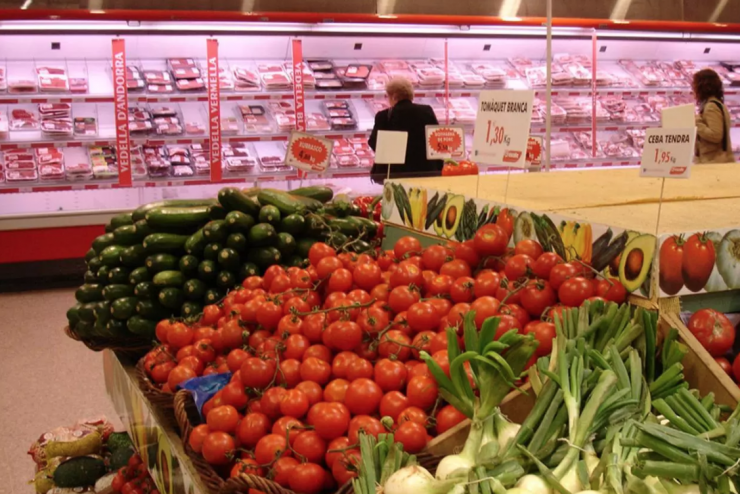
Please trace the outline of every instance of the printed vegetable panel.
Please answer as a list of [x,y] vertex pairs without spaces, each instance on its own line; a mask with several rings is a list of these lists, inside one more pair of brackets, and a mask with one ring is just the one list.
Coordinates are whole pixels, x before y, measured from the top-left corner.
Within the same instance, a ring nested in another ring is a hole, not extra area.
[[659,254],[659,285],[661,296],[672,296],[740,289],[740,229],[724,229],[724,230],[704,232],[691,232],[661,236]]
[[589,266],[601,276],[617,278],[630,293],[650,298],[651,271],[655,254],[656,237],[651,234],[580,221],[560,215],[515,209],[515,206],[424,188],[414,187],[395,181],[386,181],[383,196],[382,217],[385,221],[454,241],[462,242],[472,239],[478,229],[488,224],[499,224],[510,234],[510,247],[523,240],[536,240],[545,251],[554,252],[567,261],[579,261]]

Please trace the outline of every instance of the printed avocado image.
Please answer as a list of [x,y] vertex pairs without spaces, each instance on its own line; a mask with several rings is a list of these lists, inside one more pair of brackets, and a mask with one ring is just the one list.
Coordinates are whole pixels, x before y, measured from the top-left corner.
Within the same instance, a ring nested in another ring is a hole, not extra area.
[[651,265],[654,257],[655,245],[655,237],[648,234],[643,234],[635,237],[627,243],[619,264],[619,280],[629,292],[633,292],[639,289],[644,282],[649,278]]
[[433,228],[436,235],[444,237],[445,236],[444,227],[445,212],[447,208],[447,205],[453,196],[448,196],[445,194],[436,204],[433,208],[431,208],[429,214],[433,214]]
[[523,240],[537,240],[537,237],[534,222],[529,212],[521,212],[516,219],[514,229],[514,240],[515,244]]
[[442,227],[444,236],[448,238],[453,238],[460,224],[465,203],[464,196],[458,195],[453,195],[448,200],[442,215]]
[[393,189],[391,183],[384,184],[381,212],[382,217],[385,221],[389,219],[391,215],[393,210],[394,198]]
[[[633,240],[637,237],[641,235],[639,232],[633,231],[626,231],[621,234],[626,236],[626,240],[623,236],[621,239],[625,244],[625,249],[620,249],[618,254],[612,258],[609,264],[609,271],[611,275],[615,276],[619,276],[619,268],[621,260],[623,254],[626,250],[626,246]],[[616,239],[611,243],[614,243],[618,240]]]
[[157,484],[160,488],[164,489],[161,494],[172,494],[173,490],[173,473],[175,465],[173,465],[173,455],[169,443],[164,436],[164,433],[158,429],[158,437],[157,441],[158,445],[157,458],[157,474],[159,478]]

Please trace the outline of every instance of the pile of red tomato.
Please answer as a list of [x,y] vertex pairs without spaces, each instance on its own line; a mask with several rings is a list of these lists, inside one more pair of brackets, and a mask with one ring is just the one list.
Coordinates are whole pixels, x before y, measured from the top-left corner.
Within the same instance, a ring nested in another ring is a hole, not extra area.
[[116,493],[125,494],[160,494],[146,466],[142,461],[138,454],[134,453],[131,457],[128,462],[127,466],[121,467],[113,478],[111,486],[112,490]]
[[500,318],[497,336],[511,329],[534,334],[540,343],[536,357],[550,353],[555,330],[549,319],[559,307],[580,305],[584,300],[598,298],[623,302],[627,293],[617,280],[595,280],[589,267],[544,252],[537,242],[527,239],[509,249],[510,230],[505,223],[485,225],[470,241],[423,248],[413,236],[400,239],[391,250],[379,252],[377,256],[339,253],[322,242],[311,246],[308,268],[271,266],[262,276],[246,278],[242,289],[230,292],[221,305],[206,306],[201,320],[191,327],[181,322],[161,321],[156,330],[162,345],[145,356],[145,367],[151,379],[168,392],[194,376],[231,371],[232,381],[203,406],[204,424],[195,427],[188,444],[225,476],[246,473],[265,476],[296,492],[311,494],[340,485],[355,476],[359,458],[358,432],[377,434],[389,431],[411,454],[422,450],[430,439],[464,420],[464,415],[439,399],[437,385],[418,353],[423,350],[449,373],[446,327],[461,328],[464,315],[474,309],[477,326],[492,315]]

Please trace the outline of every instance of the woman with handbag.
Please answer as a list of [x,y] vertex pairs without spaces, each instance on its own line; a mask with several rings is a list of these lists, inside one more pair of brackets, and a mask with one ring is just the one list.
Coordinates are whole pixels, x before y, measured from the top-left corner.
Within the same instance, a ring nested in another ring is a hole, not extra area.
[[697,163],[731,163],[735,161],[730,136],[731,120],[730,115],[724,103],[724,93],[722,81],[717,73],[711,69],[702,69],[693,75],[692,87],[699,109],[699,113],[695,118],[697,130],[696,143],[696,149]]

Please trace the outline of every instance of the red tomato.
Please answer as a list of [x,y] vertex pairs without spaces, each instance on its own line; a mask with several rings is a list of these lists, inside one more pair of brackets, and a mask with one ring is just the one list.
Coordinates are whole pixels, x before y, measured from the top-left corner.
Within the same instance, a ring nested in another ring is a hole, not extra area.
[[287,393],[286,389],[280,386],[275,386],[266,390],[260,399],[260,411],[266,415],[272,420],[274,420],[281,416],[280,406]]
[[627,291],[621,282],[617,278],[604,279],[602,278],[597,281],[595,292],[597,296],[601,297],[605,300],[621,304],[625,302],[627,298]]
[[460,303],[454,305],[450,310],[447,316],[449,326],[452,327],[462,328],[463,320],[465,314],[471,310],[471,304],[464,303]]
[[562,303],[569,307],[579,307],[584,301],[592,296],[594,291],[593,284],[587,279],[579,276],[565,281],[558,290],[558,297],[561,303]]
[[393,251],[397,259],[404,259],[409,255],[421,253],[422,249],[420,241],[416,238],[411,236],[404,236],[398,240],[394,246]]
[[240,373],[242,384],[246,387],[262,389],[269,385],[275,377],[276,369],[276,362],[272,359],[264,359],[256,357],[250,357],[244,361],[240,369]]
[[322,438],[314,431],[304,431],[299,434],[291,446],[297,455],[304,457],[308,462],[319,463],[323,461],[326,451],[326,441]]
[[373,305],[373,306],[363,310],[358,317],[357,322],[362,330],[368,333],[373,334],[378,333],[387,327],[390,322],[390,317],[388,312],[384,309],[382,307]]
[[532,274],[531,267],[535,261],[533,258],[525,254],[516,254],[508,259],[505,265],[505,269],[504,269],[506,277],[510,280],[517,280],[524,277],[528,277]]
[[358,444],[359,440],[358,436],[360,431],[364,432],[366,434],[372,435],[377,438],[378,434],[385,432],[385,430],[381,422],[376,418],[365,415],[356,415],[350,422],[348,433],[349,441],[353,444]]
[[407,370],[405,366],[402,362],[385,358],[380,360],[375,364],[374,373],[374,380],[383,392],[396,391],[401,390],[405,387],[407,376]]
[[361,461],[360,452],[357,448],[347,451],[335,461],[331,467],[332,475],[340,487],[358,476],[359,466]]
[[179,384],[185,381],[193,378],[197,376],[196,372],[190,367],[186,365],[181,364],[174,367],[169,373],[167,379],[167,383],[170,389],[174,392]]
[[388,358],[393,356],[402,362],[409,359],[411,352],[411,339],[401,331],[393,329],[383,334],[379,341],[378,349],[378,353],[381,357]]
[[352,362],[350,367],[347,372],[346,378],[350,381],[353,381],[360,378],[372,378],[374,373],[374,368],[371,362],[364,358],[355,357],[357,358]]
[[723,357],[715,357],[715,360],[720,367],[730,376],[734,375],[733,374],[733,370],[732,366],[727,358]]
[[310,314],[304,318],[302,326],[303,334],[308,338],[311,343],[318,343],[322,341],[322,333],[328,324],[326,313],[313,313],[315,314]]
[[259,308],[256,315],[256,322],[265,328],[265,329],[272,330],[276,329],[280,320],[283,316],[283,312],[282,308],[279,304],[272,301],[265,301]]
[[438,389],[436,381],[434,379],[418,376],[409,380],[406,392],[410,405],[425,409],[430,409],[434,404],[438,396]]
[[288,447],[287,441],[285,436],[274,434],[267,434],[257,442],[254,452],[256,463],[266,465],[271,463],[285,454]]
[[478,230],[473,239],[476,252],[483,257],[496,256],[500,256],[504,254],[508,243],[509,235],[505,229],[498,225],[487,224]]
[[388,284],[382,283],[377,285],[371,289],[370,294],[371,298],[376,300],[385,302],[388,300],[390,292]]
[[543,322],[533,321],[533,322],[525,326],[523,332],[526,333],[533,333],[538,342],[538,346],[535,353],[536,357],[540,357],[550,355],[552,351],[552,341],[555,336],[555,324],[548,322]]
[[427,302],[417,302],[410,306],[407,311],[407,320],[410,327],[414,332],[418,332],[432,330],[438,326],[441,316],[435,309],[433,305]]
[[341,351],[348,351],[352,350],[361,344],[363,335],[362,334],[362,330],[358,324],[352,321],[339,321],[332,324],[334,327],[331,334],[333,346]]
[[450,405],[446,405],[437,412],[436,419],[436,426],[437,434],[441,434],[445,432],[466,419],[467,417],[452,406]]
[[340,450],[346,450],[351,444],[348,437],[343,436],[334,439],[328,444],[327,448],[327,452],[325,456],[325,462],[327,466],[331,469],[336,461],[343,456],[343,451]]
[[413,289],[408,286],[398,286],[393,288],[389,295],[388,304],[395,314],[405,311],[413,304],[419,301],[421,297],[421,295],[417,289]]
[[732,375],[733,375],[736,382],[740,382],[740,355],[736,356],[733,362],[732,367]]
[[514,223],[516,218],[512,212],[507,208],[503,208],[500,212],[496,220],[496,225],[504,229],[508,237],[512,236],[514,229]]
[[336,256],[336,252],[333,248],[326,244],[322,242],[318,242],[313,244],[309,250],[309,254],[308,255],[310,264],[314,267],[318,265],[319,261],[325,257]]
[[243,385],[239,382],[232,381],[223,388],[222,398],[225,405],[230,405],[239,410],[246,408],[248,402],[248,398]]
[[299,494],[316,494],[323,489],[325,480],[325,471],[320,465],[313,463],[305,463],[294,466],[289,481],[289,488]]
[[295,389],[291,389],[286,392],[284,397],[280,403],[280,412],[285,416],[289,416],[300,419],[307,413],[310,405],[308,398],[301,390]]
[[717,357],[723,356],[731,350],[735,339],[735,329],[730,321],[724,314],[712,309],[701,309],[693,314],[689,320],[687,327],[692,333],[712,356]]
[[450,288],[450,296],[453,303],[470,303],[475,297],[474,293],[475,285],[475,280],[470,277],[460,277],[453,282]]
[[442,245],[434,245],[424,249],[422,253],[422,263],[424,268],[438,272],[443,264],[453,259],[453,252],[448,248]]
[[418,423],[410,421],[406,421],[398,426],[394,433],[394,440],[401,443],[405,451],[411,454],[414,454],[420,451],[426,446],[427,440],[427,432],[424,426]]
[[305,381],[312,381],[320,385],[323,385],[329,382],[331,374],[331,365],[327,362],[314,357],[310,357],[301,362],[300,371],[301,378]]
[[537,280],[529,283],[522,291],[520,297],[521,305],[527,312],[531,316],[535,318],[539,318],[545,310],[557,302],[557,297],[555,292],[547,281]]
[[476,276],[475,281],[474,294],[476,298],[487,296],[495,296],[500,285],[501,280],[501,276],[497,273],[490,270],[484,270]]
[[350,412],[356,415],[364,414],[371,415],[377,411],[383,394],[381,387],[375,382],[369,379],[363,378],[352,381],[347,389],[345,396],[345,403]]
[[346,391],[349,386],[349,381],[342,379],[334,379],[326,385],[323,393],[323,397],[324,401],[329,402],[344,402]]
[[262,279],[262,283],[265,288],[269,288],[276,277],[280,275],[286,274],[286,271],[279,265],[275,264],[267,268]]
[[350,413],[347,407],[341,403],[332,403],[320,402],[312,406],[307,416],[307,421],[322,438],[326,440],[331,440],[344,435],[348,431],[350,420]]
[[[432,341],[436,334],[434,331],[423,331],[414,336],[412,342],[412,346],[415,348],[412,352],[414,358],[419,358],[419,352],[424,351],[430,353],[432,345]],[[408,370],[409,366],[409,360],[405,364]]]
[[328,277],[336,270],[345,267],[341,260],[337,257],[333,256],[329,256],[321,259],[316,266],[316,272],[320,279],[324,279]]
[[455,244],[453,248],[454,258],[464,261],[470,266],[478,266],[481,258],[475,248],[474,241],[472,239],[464,242]]
[[197,356],[192,355],[182,358],[178,358],[179,366],[184,366],[189,367],[194,371],[197,376],[202,375],[204,368],[204,364]]
[[312,406],[321,401],[323,393],[322,389],[320,385],[312,381],[303,381],[296,385],[296,389],[300,389],[308,397],[310,405]]
[[336,378],[346,378],[349,370],[353,364],[353,361],[358,357],[355,353],[348,351],[344,352],[341,352],[335,356],[332,361],[332,375]]
[[[675,236],[675,235],[666,239],[660,247],[659,256],[659,285],[662,291],[669,295],[675,295],[683,288],[684,282],[683,272],[684,254],[684,246],[685,242],[682,236]],[[628,258],[625,264],[625,275],[629,269],[629,279],[634,279],[642,268],[643,256],[641,249],[634,249],[628,255],[633,256],[633,260]]]
[[334,270],[329,277],[329,280],[327,286],[327,293],[331,293],[336,292],[345,293],[351,289],[353,283],[352,274],[350,271],[344,268]]
[[445,295],[450,293],[450,290],[454,280],[451,276],[447,275],[436,275],[426,286],[425,284],[427,297],[432,297],[440,295]]
[[194,330],[182,323],[179,322],[172,324],[167,333],[167,341],[175,350],[186,346],[192,344],[194,335]]
[[231,435],[226,432],[211,432],[204,440],[202,446],[202,455],[207,462],[213,465],[225,465],[231,462],[230,457],[235,448],[235,443]]
[[401,412],[398,416],[397,420],[397,424],[400,424],[409,421],[418,423],[424,426],[426,426],[428,419],[427,413],[423,410],[415,406],[409,406]]
[[295,466],[299,465],[299,461],[291,457],[282,457],[275,462],[272,466],[272,471],[273,475],[272,480],[283,487],[289,487],[289,481]]
[[236,436],[242,446],[252,449],[262,437],[270,433],[271,424],[269,419],[264,413],[248,413],[239,423],[236,432]]
[[318,344],[311,346],[307,348],[303,355],[303,360],[313,357],[317,358],[326,362],[330,362],[332,359],[332,353],[330,349],[324,345]]
[[356,285],[361,288],[368,291],[372,290],[377,285],[381,283],[381,268],[374,262],[372,263],[359,264],[353,271],[353,278]]
[[396,422],[399,414],[404,410],[409,407],[408,399],[406,397],[401,391],[390,391],[383,396],[380,402],[379,407],[380,416],[382,417],[387,416],[392,418]]
[[440,269],[440,274],[448,275],[455,279],[462,277],[470,277],[472,273],[470,265],[466,262],[460,259],[456,259],[444,263]]
[[202,450],[203,443],[205,439],[211,432],[209,428],[206,424],[202,424],[195,427],[191,432],[188,438],[188,442],[191,447],[195,452],[200,454]]
[[689,290],[696,292],[703,289],[709,279],[715,264],[716,256],[714,244],[705,234],[695,233],[688,238],[684,246],[684,254],[682,264],[682,275],[684,283]]
[[281,417],[276,420],[271,429],[272,434],[276,434],[288,438],[288,442],[292,445],[299,434],[305,429],[303,423],[297,419],[292,417]]
[[389,283],[391,288],[406,285],[404,286],[413,285],[419,287],[423,286],[424,280],[421,269],[417,265],[412,262],[407,260],[399,263],[397,268],[391,273]]
[[537,260],[543,253],[543,249],[541,245],[535,240],[530,239],[526,239],[518,242],[515,247],[515,254],[523,254],[527,255],[533,259],[533,260]]

